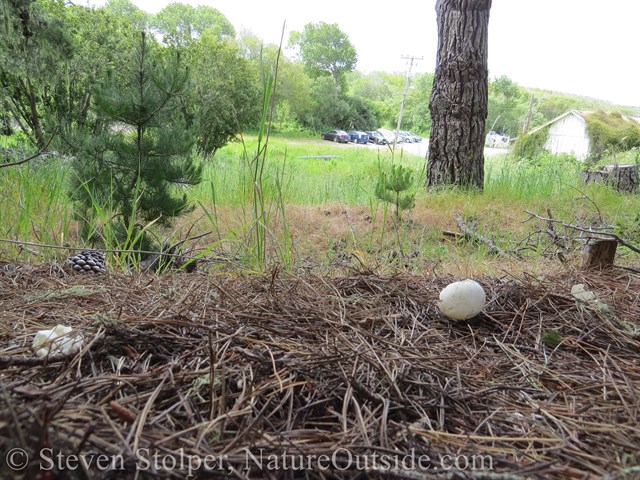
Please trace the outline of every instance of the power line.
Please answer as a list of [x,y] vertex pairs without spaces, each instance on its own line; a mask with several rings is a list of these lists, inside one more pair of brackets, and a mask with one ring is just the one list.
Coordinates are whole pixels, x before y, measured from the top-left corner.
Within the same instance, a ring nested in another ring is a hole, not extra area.
[[399,133],[402,123],[405,103],[409,85],[410,79],[411,70],[413,66],[415,61],[423,60],[423,56],[418,57],[414,56],[404,56],[404,55],[400,58],[408,60],[408,66],[406,76],[405,86],[402,99],[398,120],[396,131],[395,131],[393,148],[395,149]]

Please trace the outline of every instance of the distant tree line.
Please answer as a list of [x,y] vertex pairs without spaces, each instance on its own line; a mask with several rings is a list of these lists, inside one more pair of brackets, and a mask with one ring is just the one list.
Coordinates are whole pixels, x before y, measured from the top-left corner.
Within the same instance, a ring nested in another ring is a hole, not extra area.
[[[215,8],[172,3],[155,15],[140,10],[129,0],[108,0],[103,8],[89,8],[58,0],[3,0],[1,4],[0,65],[0,123],[2,134],[20,130],[31,144],[43,148],[56,131],[55,148],[66,149],[77,131],[98,133],[105,123],[96,106],[96,96],[105,83],[119,83],[125,66],[136,58],[140,31],[148,31],[148,47],[165,60],[177,54],[189,78],[177,101],[185,126],[194,137],[194,147],[204,155],[212,155],[241,131],[254,129],[260,120],[263,79],[277,57],[278,45],[265,44],[251,32],[237,31],[224,15]],[[291,33],[280,58],[273,126],[276,131],[299,130],[316,134],[327,128],[359,129],[364,130],[395,126],[404,87],[404,72],[372,72],[365,74],[357,71],[357,53],[348,36],[335,25],[320,22],[307,24],[302,31]],[[570,109],[611,109],[600,101],[522,88],[506,77],[490,79],[487,129],[514,137],[520,135],[526,125],[532,127],[541,124]],[[431,127],[429,100],[434,76],[430,72],[413,75],[405,106],[402,127],[428,137]]]

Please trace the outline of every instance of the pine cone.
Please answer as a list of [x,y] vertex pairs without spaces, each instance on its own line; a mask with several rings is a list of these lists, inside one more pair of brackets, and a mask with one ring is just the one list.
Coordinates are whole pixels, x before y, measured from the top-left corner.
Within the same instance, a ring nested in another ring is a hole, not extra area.
[[86,250],[69,257],[65,262],[74,272],[81,273],[89,273],[102,274],[106,273],[105,253],[91,250]]

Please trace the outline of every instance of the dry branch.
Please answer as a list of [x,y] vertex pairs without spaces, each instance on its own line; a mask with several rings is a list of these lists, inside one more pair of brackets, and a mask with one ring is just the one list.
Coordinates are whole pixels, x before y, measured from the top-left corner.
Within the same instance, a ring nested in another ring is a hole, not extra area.
[[574,225],[552,218],[546,218],[531,212],[525,211],[530,216],[546,222],[560,224],[564,227],[570,229],[584,233],[590,234],[594,238],[599,238],[606,237],[617,241],[621,245],[626,247],[636,253],[640,253],[640,247],[636,246],[618,235],[611,232],[605,231],[611,227],[591,228],[586,228]]
[[490,239],[476,232],[471,226],[467,225],[461,215],[455,214],[456,222],[458,226],[465,238],[468,238],[483,244],[487,245],[489,249],[488,252],[493,255],[498,255],[504,257],[510,257],[511,255],[507,252],[499,247]]
[[46,154],[49,146],[55,136],[55,132],[49,139],[43,148],[33,155],[19,161],[6,163],[0,163],[0,169],[9,167],[18,166],[28,162],[42,156]]

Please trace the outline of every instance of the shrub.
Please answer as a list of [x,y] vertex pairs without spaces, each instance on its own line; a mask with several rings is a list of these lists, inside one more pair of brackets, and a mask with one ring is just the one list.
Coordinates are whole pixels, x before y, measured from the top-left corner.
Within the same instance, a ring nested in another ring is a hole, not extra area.
[[522,135],[515,141],[512,152],[515,158],[521,159],[522,158],[533,158],[543,152],[544,146],[548,133],[548,129],[545,128],[533,133]]
[[377,183],[375,187],[375,193],[378,198],[395,206],[395,214],[398,221],[401,219],[401,211],[415,208],[415,200],[416,192],[408,192],[412,189],[414,182],[414,173],[412,169],[398,165],[392,165],[390,173],[381,172]]
[[193,137],[186,128],[178,102],[188,81],[187,71],[182,68],[178,56],[165,63],[144,33],[130,64],[120,66],[125,75],[119,80],[112,75],[96,93],[96,110],[103,129],[99,132],[88,132],[73,163],[75,174],[71,195],[77,202],[83,218],[100,217],[100,212],[113,211],[113,218],[101,218],[118,231],[126,230],[129,237],[134,237],[133,230],[139,231],[138,222],[158,222],[162,225],[169,225],[172,218],[187,212],[192,208],[183,187],[200,183],[202,168],[191,155]]
[[640,125],[617,112],[608,113],[601,110],[584,116],[590,141],[591,159],[598,160],[608,152],[628,151],[636,147],[640,147]]

